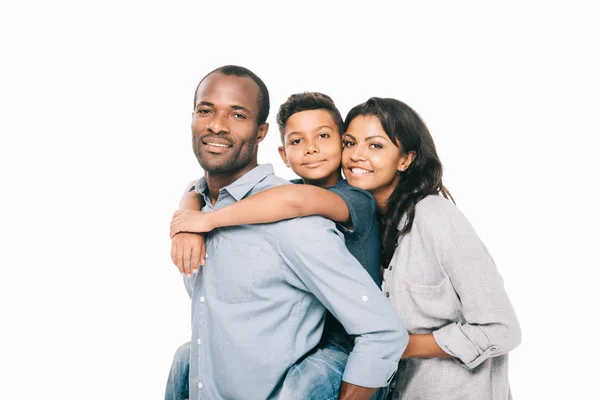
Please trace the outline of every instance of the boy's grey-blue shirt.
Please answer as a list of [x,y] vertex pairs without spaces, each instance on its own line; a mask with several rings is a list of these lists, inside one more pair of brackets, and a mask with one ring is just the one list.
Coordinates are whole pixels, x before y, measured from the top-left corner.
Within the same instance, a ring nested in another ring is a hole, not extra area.
[[[244,225],[217,229],[206,236],[208,256],[205,267],[184,282],[192,300],[192,340],[190,364],[190,399],[277,399],[287,369],[317,345],[322,335],[326,308],[330,311],[356,339],[345,370],[343,380],[359,386],[378,387],[387,385],[393,376],[408,340],[407,333],[397,315],[378,287],[360,264],[347,250],[343,236],[334,223],[322,217],[313,216],[266,224]],[[203,178],[198,181],[195,190],[204,197],[204,212],[219,208],[271,187],[290,183],[275,176],[271,165],[259,165],[232,184],[221,189],[215,206],[210,203],[206,182]]]
[[[351,254],[356,258],[369,274],[378,287],[381,287],[380,253],[381,249],[380,238],[377,216],[376,203],[371,193],[362,189],[348,185],[347,180],[340,180],[334,186],[325,188],[339,195],[347,205],[351,219],[352,230],[338,223],[337,227],[344,235],[346,246]],[[341,324],[328,311],[326,321],[322,343],[334,345],[348,353],[352,350],[352,342]],[[290,182],[296,184],[303,184],[303,179],[295,179]]]

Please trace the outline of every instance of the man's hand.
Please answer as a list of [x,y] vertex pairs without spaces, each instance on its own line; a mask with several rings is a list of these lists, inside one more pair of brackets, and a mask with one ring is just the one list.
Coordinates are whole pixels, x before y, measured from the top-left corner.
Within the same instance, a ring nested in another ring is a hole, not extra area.
[[206,246],[203,234],[189,233],[179,233],[172,237],[172,242],[171,257],[173,262],[177,267],[182,275],[191,276],[192,273],[198,271],[200,265],[204,265],[206,254]]
[[176,211],[173,216],[170,227],[170,233],[171,237],[181,232],[189,232],[201,233],[213,231],[214,227],[210,223],[210,214],[195,210],[186,209]]
[[370,388],[354,385],[346,382],[342,382],[339,394],[338,400],[370,400],[374,396],[378,389],[379,388]]

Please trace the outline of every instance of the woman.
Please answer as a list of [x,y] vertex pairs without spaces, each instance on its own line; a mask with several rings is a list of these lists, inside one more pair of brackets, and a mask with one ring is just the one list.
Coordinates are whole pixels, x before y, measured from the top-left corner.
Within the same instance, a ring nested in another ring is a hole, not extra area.
[[400,362],[392,399],[511,399],[508,379],[508,352],[520,345],[521,333],[517,319],[503,286],[503,282],[490,255],[465,216],[447,198],[452,198],[442,183],[442,167],[431,135],[418,114],[407,105],[395,99],[372,98],[350,110],[345,121],[344,149],[342,160],[345,175],[350,185],[370,191],[376,199],[382,236],[383,290],[401,317],[410,335],[409,344]]

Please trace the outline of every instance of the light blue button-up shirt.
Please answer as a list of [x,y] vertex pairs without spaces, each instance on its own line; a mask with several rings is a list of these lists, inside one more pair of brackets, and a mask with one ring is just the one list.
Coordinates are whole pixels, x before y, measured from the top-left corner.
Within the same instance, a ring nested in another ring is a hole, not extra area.
[[[190,366],[190,399],[228,399],[251,400],[277,399],[284,378],[289,367],[318,344],[323,330],[325,312],[328,308],[351,335],[356,335],[355,346],[349,357],[343,378],[345,382],[368,387],[381,387],[387,385],[395,373],[398,362],[407,344],[408,335],[395,311],[365,270],[346,248],[343,236],[329,219],[313,216],[272,223],[220,228],[207,235],[207,259],[204,267],[195,275],[184,280],[192,301],[192,340]],[[202,177],[196,185],[196,191],[204,197],[204,212],[220,208],[263,190],[289,182],[274,175],[270,164],[258,166],[227,187],[221,189],[215,206],[210,203],[206,181]]]

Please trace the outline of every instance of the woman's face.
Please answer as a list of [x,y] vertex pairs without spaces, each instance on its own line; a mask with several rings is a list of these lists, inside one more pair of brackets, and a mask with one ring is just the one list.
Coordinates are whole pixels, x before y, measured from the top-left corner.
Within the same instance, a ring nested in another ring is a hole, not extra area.
[[371,192],[380,205],[380,201],[386,202],[400,179],[400,172],[407,168],[413,157],[404,156],[402,149],[394,144],[384,130],[377,116],[358,116],[352,120],[342,139],[343,143],[342,163],[344,174],[349,184]]

